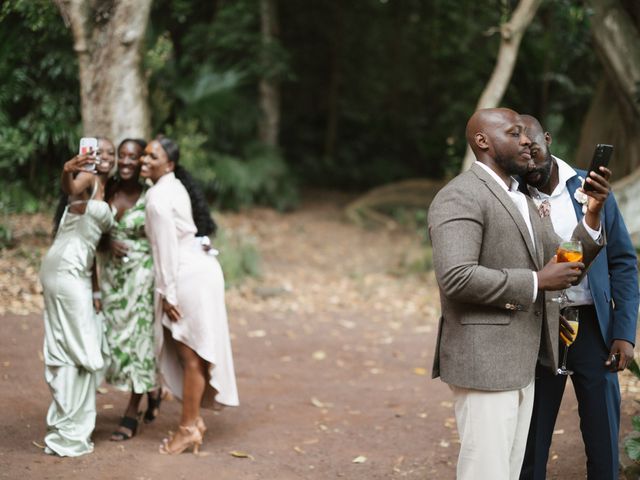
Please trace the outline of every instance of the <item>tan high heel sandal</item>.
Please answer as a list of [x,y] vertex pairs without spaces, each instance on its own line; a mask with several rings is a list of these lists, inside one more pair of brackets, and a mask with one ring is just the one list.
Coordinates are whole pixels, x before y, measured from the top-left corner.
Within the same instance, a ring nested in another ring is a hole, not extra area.
[[200,431],[201,434],[204,438],[204,435],[207,430],[207,428],[202,417],[200,416],[196,418],[195,424],[196,428]]
[[176,455],[181,453],[193,446],[193,453],[198,454],[202,441],[202,434],[197,426],[184,426],[180,425],[178,431],[170,439],[165,438],[159,448],[159,453],[162,454]]

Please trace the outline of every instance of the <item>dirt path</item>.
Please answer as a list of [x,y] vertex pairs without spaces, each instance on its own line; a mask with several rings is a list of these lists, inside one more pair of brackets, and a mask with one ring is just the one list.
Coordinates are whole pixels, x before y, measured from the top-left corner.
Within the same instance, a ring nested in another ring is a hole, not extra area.
[[[96,452],[73,460],[45,456],[34,443],[41,444],[45,430],[44,419],[50,398],[43,376],[41,349],[43,331],[41,316],[37,311],[37,287],[22,286],[15,296],[29,295],[30,307],[5,299],[0,347],[0,478],[45,479],[260,479],[454,479],[458,445],[450,393],[444,383],[429,378],[438,302],[433,276],[406,274],[406,266],[419,247],[419,237],[398,231],[364,231],[342,221],[340,214],[341,197],[308,200],[298,212],[282,215],[263,208],[218,218],[223,227],[255,237],[263,259],[263,277],[229,291],[227,296],[241,406],[218,414],[203,412],[209,430],[199,457],[188,454],[169,458],[155,453],[162,437],[176,425],[181,405],[175,401],[164,402],[160,417],[130,442],[116,443],[107,440],[126,404],[127,395],[111,390],[98,396],[98,419],[94,437]],[[567,392],[554,439],[549,478],[566,480],[584,478],[584,461],[573,392]],[[7,282],[8,268],[14,282],[0,286],[4,290],[33,278],[33,261],[22,264],[10,255],[3,254],[0,282]],[[625,433],[636,408],[631,399],[634,394],[625,393],[622,427]],[[35,236],[29,252],[43,248],[42,236]],[[249,458],[234,458],[230,452],[244,452]],[[25,233],[21,238],[23,245],[31,238]]]

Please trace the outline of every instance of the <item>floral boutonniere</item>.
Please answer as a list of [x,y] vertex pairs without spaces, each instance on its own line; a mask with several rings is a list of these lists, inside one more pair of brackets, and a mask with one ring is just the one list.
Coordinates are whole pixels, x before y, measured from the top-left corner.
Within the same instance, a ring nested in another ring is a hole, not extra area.
[[574,197],[577,202],[582,205],[582,213],[586,215],[587,209],[587,205],[589,197],[584,193],[583,189],[585,181],[580,175],[578,178],[581,182],[581,187],[575,190]]

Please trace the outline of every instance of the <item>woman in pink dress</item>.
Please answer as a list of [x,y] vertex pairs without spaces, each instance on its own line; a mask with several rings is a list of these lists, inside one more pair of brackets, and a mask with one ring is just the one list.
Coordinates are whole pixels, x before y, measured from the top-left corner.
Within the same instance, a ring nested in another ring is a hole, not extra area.
[[221,268],[215,257],[207,254],[196,239],[196,235],[209,232],[198,232],[194,219],[208,210],[202,194],[184,168],[179,165],[179,147],[169,138],[160,138],[149,142],[141,159],[141,176],[150,179],[154,184],[147,193],[145,228],[152,247],[154,261],[156,300],[156,325],[162,329],[155,338],[163,340],[159,346],[159,369],[166,386],[183,404],[179,428],[171,438],[165,439],[160,447],[160,454],[178,454],[191,447],[197,452],[206,428],[200,414],[200,407],[213,407],[217,405],[238,406],[238,399],[224,296],[224,281]]

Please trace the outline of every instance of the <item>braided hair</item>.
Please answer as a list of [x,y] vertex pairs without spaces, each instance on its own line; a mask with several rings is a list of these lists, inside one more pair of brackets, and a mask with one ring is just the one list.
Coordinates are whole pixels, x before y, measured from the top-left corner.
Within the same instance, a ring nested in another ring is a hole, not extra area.
[[174,175],[181,181],[188,193],[191,201],[192,211],[192,215],[197,231],[196,236],[202,236],[215,235],[217,227],[211,215],[203,190],[187,170],[179,164],[180,153],[179,146],[172,139],[162,136],[155,138],[160,144],[169,158],[174,164]]

